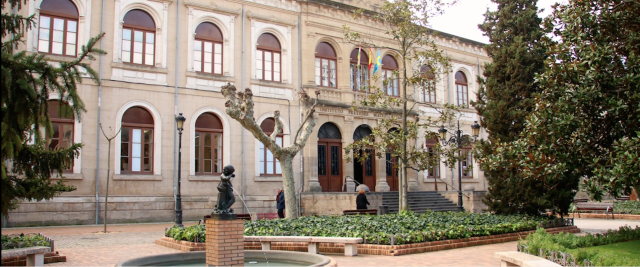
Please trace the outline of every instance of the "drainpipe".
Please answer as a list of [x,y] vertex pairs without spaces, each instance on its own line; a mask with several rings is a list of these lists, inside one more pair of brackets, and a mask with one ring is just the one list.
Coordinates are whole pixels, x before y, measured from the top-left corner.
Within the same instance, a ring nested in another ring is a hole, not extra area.
[[[96,141],[96,179],[95,177],[96,185],[95,193],[96,195],[96,225],[99,224],[99,177],[100,155],[100,136],[101,110],[101,104],[102,82],[102,77],[101,77],[103,65],[102,63],[103,55],[99,55],[99,68],[98,77],[100,82],[99,86],[98,97],[97,122]],[[100,33],[102,34],[104,31],[104,20],[105,0],[102,0],[101,19],[101,26]],[[103,50],[103,37],[100,40],[100,49]],[[109,168],[109,166],[106,167]],[[109,177],[106,178],[109,179]]]
[[[174,81],[174,118],[178,116],[178,75],[179,59],[180,29],[180,10],[181,0],[177,0],[177,5],[176,39],[175,65],[174,74],[175,72]],[[175,130],[177,127],[177,121],[174,119],[174,125],[173,129],[174,137],[174,203],[178,204],[177,203],[177,186],[178,180],[177,165],[182,163],[177,161],[176,155],[178,151],[177,150],[177,131]]]
[[[298,58],[298,78],[299,90],[302,90],[302,66],[301,57],[302,59],[301,50],[301,13],[299,13],[298,18]],[[304,163],[303,165],[304,159],[304,148],[301,152],[300,167],[300,185],[298,205],[298,216],[301,216],[301,194],[304,189]],[[301,102],[299,98],[299,127],[302,127],[301,122],[302,124]],[[291,125],[290,128],[291,130]]]
[[[241,29],[242,35],[242,41],[241,62],[241,91],[244,92],[245,88],[245,39],[245,16],[244,3],[242,6],[242,31]],[[242,172],[241,176],[242,182],[242,195],[244,210],[245,215],[248,211],[246,206],[246,202],[244,202],[245,196],[245,136],[245,131],[243,127],[241,130],[241,166]]]

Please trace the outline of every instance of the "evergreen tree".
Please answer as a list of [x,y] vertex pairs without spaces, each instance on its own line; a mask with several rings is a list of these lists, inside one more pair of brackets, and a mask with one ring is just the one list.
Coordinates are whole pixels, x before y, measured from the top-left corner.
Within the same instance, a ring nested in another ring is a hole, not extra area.
[[[488,141],[481,141],[477,147],[479,160],[494,153],[494,145],[501,142],[509,142],[515,140],[523,130],[526,117],[533,111],[534,103],[533,94],[541,91],[539,85],[534,83],[535,74],[544,71],[545,49],[539,43],[544,34],[541,27],[542,19],[538,17],[537,0],[492,0],[499,5],[497,11],[486,11],[485,22],[478,27],[490,38],[490,43],[485,48],[492,61],[485,64],[484,78],[478,77],[480,85],[477,102],[473,103],[481,118],[481,124],[489,134]],[[485,202],[490,210],[500,213],[536,213],[540,205],[536,199],[541,188],[531,181],[516,178],[519,166],[511,165],[501,165],[501,168],[488,168],[482,165],[489,188]]]
[[59,62],[59,66],[52,65],[44,55],[17,50],[26,31],[37,27],[35,18],[6,12],[21,9],[26,0],[1,0],[2,17],[1,26],[2,36],[1,55],[2,59],[1,66],[2,80],[1,85],[1,101],[0,105],[2,117],[1,130],[1,152],[2,156],[1,179],[1,212],[5,215],[12,209],[16,208],[19,200],[38,200],[49,199],[63,192],[74,191],[75,187],[64,184],[63,179],[55,183],[50,183],[50,177],[56,173],[63,178],[63,171],[78,154],[82,144],[74,144],[70,147],[51,150],[46,149],[46,137],[54,133],[48,112],[49,94],[55,92],[62,96],[62,101],[70,105],[69,112],[73,112],[78,121],[85,110],[84,105],[78,94],[78,85],[82,80],[82,75],[86,74],[98,84],[98,74],[83,60],[93,60],[96,55],[104,54],[104,52],[94,47],[103,35],[90,39],[87,45],[82,47],[79,57],[69,62]]
[[527,119],[525,127],[516,140],[494,144],[494,153],[484,158],[484,166],[490,171],[511,168],[518,171],[511,176],[521,184],[534,186],[509,189],[515,194],[522,190],[530,197],[531,205],[540,211],[547,209],[563,214],[567,212],[581,181],[594,200],[600,200],[604,193],[616,196],[640,184],[640,19],[640,2],[631,0],[584,1],[574,0],[565,5],[555,5],[553,14],[544,21],[544,28],[547,35],[540,40],[549,56],[545,62],[545,71],[539,74],[535,81],[543,90],[535,96],[536,105],[532,113]]

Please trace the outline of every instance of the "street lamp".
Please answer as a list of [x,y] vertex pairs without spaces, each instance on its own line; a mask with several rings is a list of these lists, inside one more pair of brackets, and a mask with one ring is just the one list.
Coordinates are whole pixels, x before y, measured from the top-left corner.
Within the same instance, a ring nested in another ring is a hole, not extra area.
[[[444,146],[449,145],[456,145],[459,150],[459,156],[461,159],[462,147],[464,141],[462,137],[462,130],[460,130],[460,124],[458,120],[457,130],[453,132],[456,135],[451,136],[449,140],[446,140],[447,129],[442,125],[438,132],[440,136],[440,141]],[[463,205],[461,177],[462,173],[462,164],[460,159],[458,159],[458,193],[458,207],[459,211],[464,211]],[[474,140],[478,137],[481,126],[475,121],[471,127]]]
[[179,151],[178,158],[177,189],[176,200],[175,213],[175,224],[179,227],[184,227],[182,223],[181,195],[181,140],[183,128],[184,123],[186,119],[182,115],[180,112],[176,119],[177,129],[179,133]]

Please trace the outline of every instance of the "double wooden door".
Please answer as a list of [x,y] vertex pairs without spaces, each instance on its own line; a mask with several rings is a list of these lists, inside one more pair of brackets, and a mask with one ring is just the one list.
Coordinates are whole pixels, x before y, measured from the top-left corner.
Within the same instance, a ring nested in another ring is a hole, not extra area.
[[342,179],[342,147],[341,140],[321,139],[318,142],[318,178],[323,192],[341,192],[343,184]]
[[[363,163],[358,160],[354,158],[354,179],[359,183],[364,184],[368,186],[370,191],[375,191],[376,182],[375,167],[375,150],[371,149],[365,149],[367,156]],[[358,153],[362,153],[362,150],[358,152]]]

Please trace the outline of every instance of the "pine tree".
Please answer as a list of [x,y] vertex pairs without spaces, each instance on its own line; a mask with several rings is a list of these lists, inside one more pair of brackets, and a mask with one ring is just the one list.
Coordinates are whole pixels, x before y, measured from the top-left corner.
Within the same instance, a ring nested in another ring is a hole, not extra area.
[[87,75],[98,84],[98,74],[83,60],[94,60],[96,55],[105,54],[102,50],[94,48],[103,35],[91,38],[86,46],[82,47],[79,57],[69,62],[59,62],[59,67],[48,63],[48,59],[42,54],[16,50],[24,42],[22,38],[27,30],[37,27],[35,18],[5,12],[21,9],[26,0],[1,0],[2,18],[1,25],[2,37],[1,54],[2,58],[1,67],[2,78],[1,87],[1,101],[0,106],[2,115],[1,134],[1,152],[2,156],[1,179],[1,212],[5,215],[12,209],[16,208],[19,200],[38,200],[49,199],[61,193],[75,190],[75,187],[64,184],[63,180],[51,184],[50,177],[56,173],[63,178],[63,171],[78,154],[82,144],[74,144],[68,148],[51,150],[46,149],[46,136],[54,133],[48,112],[49,94],[55,92],[62,96],[61,101],[68,103],[77,120],[85,110],[83,101],[79,97],[77,84],[82,82],[82,75]]
[[[541,26],[542,20],[538,15],[537,0],[492,0],[499,5],[497,11],[486,11],[485,20],[479,27],[491,41],[485,48],[492,61],[485,64],[484,78],[479,78],[480,86],[477,102],[473,103],[481,118],[481,124],[489,134],[488,141],[481,142],[478,146],[478,158],[482,163],[482,158],[494,153],[494,145],[501,142],[509,142],[515,140],[523,130],[526,117],[532,112],[534,104],[533,95],[541,90],[534,82],[535,74],[544,71],[545,49],[539,44],[543,34]],[[490,210],[501,213],[516,213],[520,212],[535,213],[538,209],[535,199],[538,195],[539,186],[531,184],[514,176],[518,171],[517,166],[513,168],[499,168],[489,169],[483,166],[489,189],[485,202]]]

